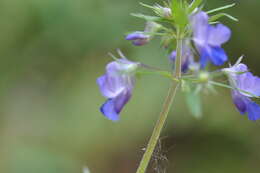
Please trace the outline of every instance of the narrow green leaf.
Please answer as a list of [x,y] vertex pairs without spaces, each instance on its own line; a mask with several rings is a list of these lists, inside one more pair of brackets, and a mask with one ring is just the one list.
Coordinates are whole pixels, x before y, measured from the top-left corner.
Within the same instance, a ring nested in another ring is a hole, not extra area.
[[220,23],[219,21],[214,21],[216,22],[209,22],[210,25],[214,25]]
[[231,86],[221,83],[213,81],[209,81],[210,84],[221,87],[230,89],[234,90],[238,90],[238,91],[251,96],[257,98],[259,98],[259,96],[257,96],[247,91],[237,88],[235,88]]
[[204,1],[202,0],[193,0],[189,7],[189,13],[191,13]]
[[144,69],[140,70],[139,70],[135,73],[138,75],[160,75],[160,76],[168,78],[174,81],[179,82],[179,79],[173,77],[171,72],[163,71],[155,71]]
[[229,5],[228,5],[217,8],[206,12],[209,14],[212,13],[223,10],[233,7],[237,4],[234,3]]
[[108,55],[116,61],[120,60],[119,59],[111,53],[109,51]]
[[144,7],[152,9],[155,9],[155,7],[150,5],[148,5],[144,3],[140,2],[141,3],[138,3]]
[[223,17],[227,17],[232,20],[237,22],[238,20],[238,19],[226,13],[221,13],[217,14],[213,16],[211,16],[209,20],[210,22],[214,22],[218,20],[219,18]]
[[131,13],[132,16],[137,17],[143,19],[147,21],[159,21],[162,19],[160,17],[154,16],[150,16],[139,13]]
[[201,118],[202,114],[202,106],[201,101],[200,94],[193,91],[189,92],[187,92],[186,95],[186,101],[190,111],[195,118]]
[[217,86],[230,89],[236,89],[228,85],[221,83],[213,81],[210,81],[209,83],[214,85]]

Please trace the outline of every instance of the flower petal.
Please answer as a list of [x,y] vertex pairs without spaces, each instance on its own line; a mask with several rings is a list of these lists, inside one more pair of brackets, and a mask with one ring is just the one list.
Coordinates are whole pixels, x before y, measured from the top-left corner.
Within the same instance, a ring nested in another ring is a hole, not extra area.
[[109,98],[113,98],[117,96],[125,89],[124,84],[121,77],[115,77],[107,75],[103,75],[97,79],[97,83],[99,86],[101,92],[103,96]]
[[199,44],[203,45],[203,43],[207,40],[208,36],[208,25],[209,27],[208,21],[208,17],[207,13],[201,11],[201,12],[198,13],[191,17],[192,28],[193,30],[194,41],[198,43]]
[[[240,88],[242,90],[250,93],[257,96],[260,96],[260,78],[256,76],[254,76],[251,72],[248,72],[241,74],[237,76],[237,82],[238,88]],[[248,96],[249,97],[253,97],[250,95],[245,93],[241,93],[243,94]]]
[[132,95],[132,90],[127,90],[129,89],[125,90],[120,94],[120,95],[115,98],[115,107],[116,111],[120,113],[125,104],[129,101]]
[[147,39],[137,39],[132,42],[135,46],[142,46],[148,43],[149,41],[148,37]]
[[103,114],[105,116],[110,120],[114,121],[118,121],[119,120],[119,116],[118,112],[116,112],[114,104],[114,99],[109,99],[101,106],[100,110]]
[[237,74],[235,73],[243,72],[247,72],[248,71],[248,67],[244,64],[240,63],[238,64],[233,66],[225,69],[227,72],[231,72],[230,73],[233,77],[237,77]]
[[119,115],[121,111],[124,106],[129,100],[131,97],[131,91],[127,90],[126,90],[122,92],[121,93],[121,94],[115,98],[111,99],[109,99],[101,106],[100,111],[109,119],[113,121],[118,121],[119,119]]
[[260,119],[260,106],[254,102],[253,101],[250,101],[249,105],[248,103],[248,116],[249,120],[255,121],[259,119]]
[[[248,67],[244,64],[240,63],[232,67],[224,69],[225,71],[229,73],[230,77],[235,81],[236,85],[236,87],[240,89],[241,90],[248,92],[256,96],[260,96],[260,78],[256,76],[255,76],[250,72],[248,72]],[[247,96],[247,97],[251,97],[253,96],[244,92],[240,92],[241,94]]]
[[224,64],[228,59],[228,58],[224,50],[220,47],[216,47],[206,46],[204,47],[198,46],[199,51],[201,56],[200,59],[201,68],[205,68],[205,67],[207,64],[208,60],[209,60],[215,65],[219,66]]
[[215,65],[219,66],[224,64],[228,59],[228,58],[224,50],[225,49],[223,49],[220,47],[210,47],[209,50],[210,55],[209,58],[213,63]]
[[232,94],[232,98],[234,103],[236,107],[239,111],[241,114],[245,114],[247,112],[247,108],[248,98],[242,95],[237,91],[233,91]]
[[212,46],[222,46],[220,45],[226,42],[230,39],[231,35],[231,30],[229,28],[222,24],[218,24],[215,26],[209,26],[209,28],[208,33],[209,31],[208,43]]
[[200,56],[201,54],[200,59],[200,64],[201,68],[205,68],[208,62],[210,56],[209,52],[207,48],[201,48],[200,51]]
[[127,35],[125,39],[127,40],[131,40],[144,39],[148,39],[149,37],[149,36],[144,34],[141,32],[135,32],[133,33],[132,33],[128,35]]
[[106,74],[102,76],[97,79],[97,83],[99,86],[100,90],[103,95],[104,96],[108,98],[114,98],[118,96],[123,90],[128,89],[132,89],[134,85],[135,81],[134,82],[134,77],[132,74],[128,74],[127,72],[133,70],[137,67],[137,63],[128,60],[122,59],[117,60],[119,61],[114,61],[110,63],[106,66]]

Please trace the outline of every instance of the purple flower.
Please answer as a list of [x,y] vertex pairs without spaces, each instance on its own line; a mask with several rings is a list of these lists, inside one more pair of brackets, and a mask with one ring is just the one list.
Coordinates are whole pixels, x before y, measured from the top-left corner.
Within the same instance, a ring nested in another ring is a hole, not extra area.
[[146,35],[142,32],[137,32],[139,31],[132,33],[128,35],[127,35],[125,39],[128,40],[132,40],[132,43],[137,46],[141,46],[144,45],[149,42],[150,38],[150,36],[148,35]]
[[[185,73],[189,70],[190,65],[194,63],[194,57],[191,50],[186,41],[184,41],[182,48],[182,72]],[[176,51],[173,51],[169,56],[169,60],[173,62],[176,60],[176,55],[177,57],[176,53],[177,55]]]
[[239,63],[229,68],[222,70],[228,74],[231,85],[235,88],[232,92],[232,95],[233,101],[239,111],[243,115],[247,113],[249,118],[249,119],[254,121],[260,119],[260,106],[250,99],[253,97],[257,97],[260,96],[260,78],[255,76],[250,72],[248,72],[248,67],[244,64]]
[[101,106],[100,111],[109,119],[113,121],[115,121],[119,120],[119,115],[121,111],[124,106],[129,100],[131,97],[135,81],[134,73],[137,67],[138,67],[138,63],[132,62],[126,59],[122,58],[120,60],[114,61],[110,63],[106,66],[106,71],[105,75],[102,76],[97,79],[97,84],[99,85],[101,93],[103,94],[103,96],[107,98],[107,101]]
[[228,60],[228,58],[225,52],[221,47],[221,45],[227,42],[230,38],[231,34],[231,30],[227,27],[222,24],[212,25],[210,25],[208,21],[209,18],[206,12],[200,12],[191,17],[191,21],[193,32],[193,40],[197,49],[200,54],[200,62],[202,69],[206,66],[208,61],[210,61],[215,65],[219,66],[223,64]]
[[130,34],[125,37],[126,40],[131,40],[133,44],[137,46],[141,46],[146,44],[151,40],[153,36],[152,35],[153,33],[158,31],[160,29],[161,25],[154,22],[147,22],[145,28],[145,30],[143,32],[139,31],[134,32]]

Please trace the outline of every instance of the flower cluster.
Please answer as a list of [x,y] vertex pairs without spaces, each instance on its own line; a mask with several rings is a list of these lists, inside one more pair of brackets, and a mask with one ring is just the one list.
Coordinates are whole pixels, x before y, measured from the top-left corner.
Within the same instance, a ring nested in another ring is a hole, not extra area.
[[[135,75],[138,71],[141,75],[143,70],[149,71],[150,73],[159,74],[174,80],[182,85],[183,91],[194,98],[199,96],[202,91],[212,90],[214,86],[220,86],[228,88],[232,90],[232,97],[235,105],[241,114],[248,114],[249,120],[255,120],[260,119],[260,107],[251,99],[260,97],[260,78],[252,75],[247,66],[239,62],[233,66],[228,68],[223,68],[212,72],[208,71],[212,65],[217,66],[223,66],[228,60],[228,55],[221,46],[230,40],[231,36],[231,30],[226,26],[220,23],[219,20],[222,17],[227,17],[231,19],[236,20],[235,18],[225,13],[214,14],[233,6],[233,4],[222,7],[206,12],[202,10],[203,5],[202,1],[194,0],[191,4],[183,3],[180,1],[173,0],[173,2],[162,6],[157,4],[152,6],[140,3],[141,5],[150,9],[155,13],[154,17],[142,14],[133,14],[133,16],[146,20],[146,25],[144,31],[136,31],[129,34],[124,38],[131,41],[136,46],[144,46],[153,40],[153,38],[159,36],[161,39],[161,45],[168,54],[168,58],[173,65],[173,69],[169,71],[158,70],[158,68],[154,68],[140,63],[134,62],[122,57],[108,64],[106,70],[105,74],[97,79],[101,92],[107,100],[101,107],[101,112],[109,119],[115,121],[119,120],[119,115],[122,109],[131,97],[135,81]],[[216,78],[222,75],[227,76],[229,80],[228,84],[218,83]],[[181,63],[181,77],[172,75],[178,65],[177,61]],[[194,111],[194,106],[200,106],[198,100],[192,104],[193,108],[189,108]],[[180,47],[176,47],[178,42],[181,42]]]

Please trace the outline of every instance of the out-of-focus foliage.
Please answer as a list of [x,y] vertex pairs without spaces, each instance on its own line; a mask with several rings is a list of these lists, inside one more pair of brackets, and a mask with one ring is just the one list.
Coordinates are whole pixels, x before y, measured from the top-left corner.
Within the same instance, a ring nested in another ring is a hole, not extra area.
[[[158,39],[143,48],[136,48],[123,39],[125,32],[143,29],[142,21],[130,16],[131,12],[140,12],[147,9],[140,6],[137,0],[119,1],[121,0],[0,0],[0,136],[0,172],[13,173],[29,173],[33,172],[42,173],[81,173],[84,166],[88,166],[92,173],[133,173],[143,153],[142,149],[145,145],[150,135],[169,85],[169,81],[156,76],[146,76],[138,79],[133,98],[122,114],[120,123],[113,123],[102,116],[98,110],[104,99],[99,92],[95,81],[104,71],[105,64],[111,60],[106,52],[114,52],[115,48],[121,48],[129,59],[137,60],[166,69],[170,68],[166,52],[158,46]],[[225,90],[219,90],[218,97],[213,94],[206,94],[203,98],[203,117],[199,120],[193,118],[187,110],[183,97],[180,93],[176,99],[165,129],[162,140],[162,149],[155,154],[151,168],[157,167],[156,162],[165,152],[168,158],[168,172],[235,172],[239,173],[250,172],[257,173],[259,169],[260,155],[259,146],[260,142],[259,133],[260,127],[258,122],[252,123],[245,117],[240,116],[231,102],[230,93]],[[205,5],[209,10],[215,7],[236,2],[238,6],[227,11],[239,19],[238,23],[223,19],[223,22],[232,28],[233,36],[230,42],[226,45],[226,49],[233,63],[241,54],[246,55],[245,61],[254,73],[260,75],[259,65],[260,61],[259,37],[259,14],[260,1],[256,0],[245,1],[239,0],[209,0]],[[154,0],[145,0],[144,3],[153,4]]]

